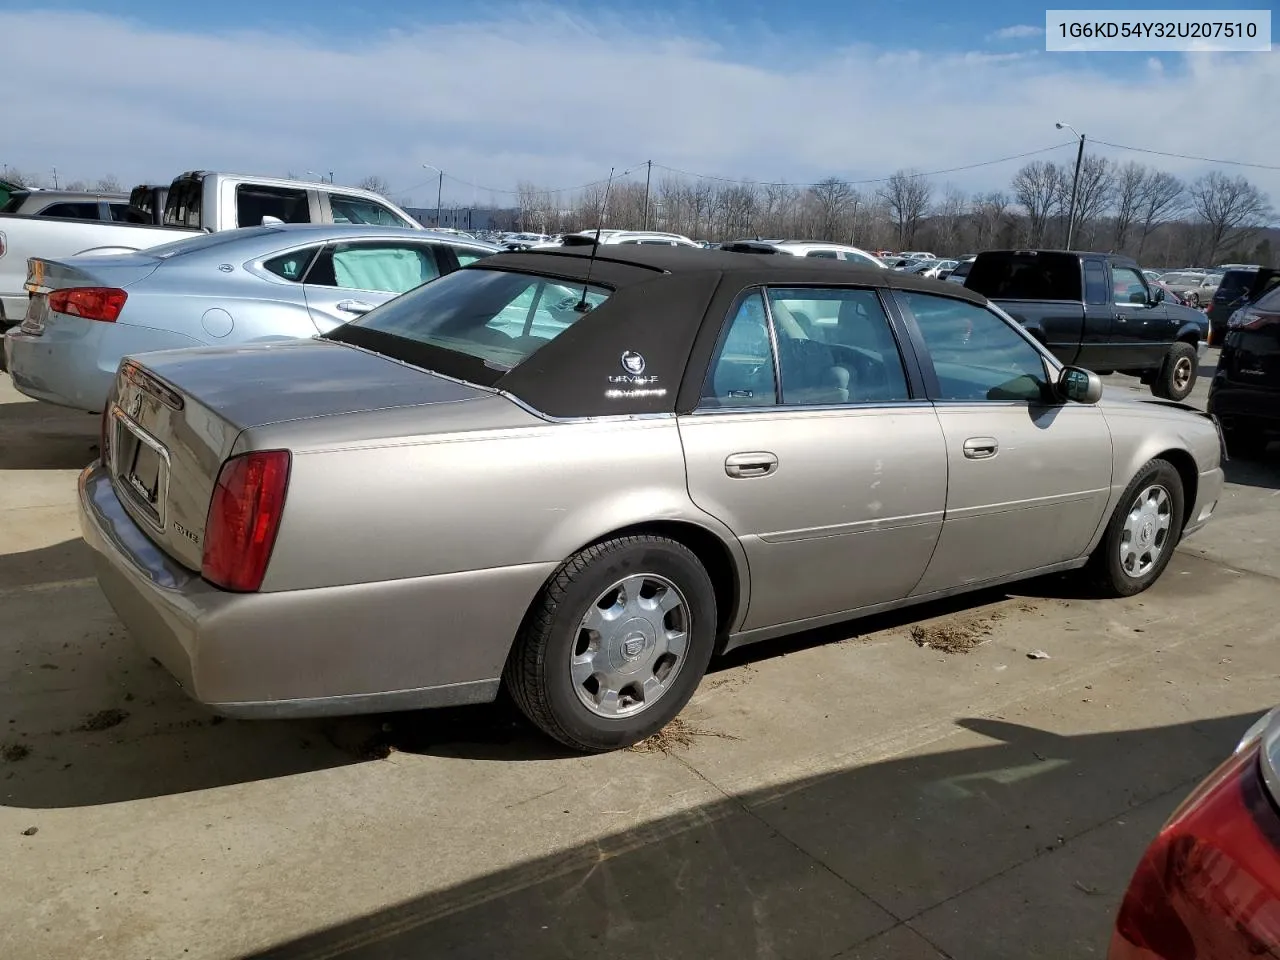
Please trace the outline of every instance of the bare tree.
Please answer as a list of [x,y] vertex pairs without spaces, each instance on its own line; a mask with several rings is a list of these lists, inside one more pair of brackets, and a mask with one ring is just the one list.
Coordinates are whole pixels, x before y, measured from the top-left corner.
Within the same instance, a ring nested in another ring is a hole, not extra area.
[[1128,234],[1140,212],[1144,192],[1146,188],[1148,176],[1148,168],[1144,165],[1131,161],[1116,171],[1114,237],[1113,249],[1117,252],[1123,251],[1127,242]]
[[65,185],[65,190],[76,192],[82,192],[90,190],[88,184],[82,180],[73,180]]
[[391,188],[388,182],[383,177],[376,175],[372,175],[364,178],[355,185],[359,188],[370,191],[384,197],[391,193]]
[[926,212],[932,192],[932,186],[926,178],[914,171],[900,170],[895,172],[883,188],[876,193],[886,203],[890,215],[897,229],[898,245],[900,249],[912,245],[921,220]]
[[844,232],[842,228],[846,216],[853,202],[855,191],[849,184],[831,176],[808,188],[808,197],[814,208],[816,233],[815,239],[831,241],[840,239]]
[[1076,218],[1078,230],[1083,233],[1085,228],[1093,225],[1110,207],[1114,196],[1115,186],[1115,177],[1112,163],[1105,157],[1094,155],[1085,156],[1081,165],[1076,204]]
[[1153,171],[1147,177],[1140,196],[1139,213],[1141,217],[1142,229],[1137,255],[1140,260],[1149,236],[1154,228],[1161,220],[1180,211],[1185,203],[1186,189],[1181,180],[1166,171]]
[[1216,255],[1228,239],[1228,235],[1238,231],[1247,235],[1270,217],[1271,209],[1266,196],[1242,175],[1232,177],[1213,171],[1195,180],[1188,191],[1192,211],[1207,228],[1207,247],[1210,256]]
[[1011,185],[1015,200],[1026,209],[1028,222],[1027,241],[1031,246],[1039,246],[1043,239],[1049,216],[1059,201],[1061,182],[1058,167],[1051,161],[1032,161],[1024,166],[1014,175]]
[[531,231],[536,227],[537,213],[541,191],[537,185],[527,181],[519,181],[517,185],[517,201],[519,212],[520,231]]
[[1010,201],[1004,192],[990,192],[974,198],[972,205],[975,221],[975,246],[979,249],[988,248],[994,244],[1005,221]]
[[948,186],[935,212],[936,234],[936,246],[945,251],[955,251],[959,245],[960,234],[970,216],[970,207],[967,195],[952,186]]
[[94,187],[95,190],[103,193],[122,192],[123,189],[119,180],[114,174],[109,173],[95,181]]

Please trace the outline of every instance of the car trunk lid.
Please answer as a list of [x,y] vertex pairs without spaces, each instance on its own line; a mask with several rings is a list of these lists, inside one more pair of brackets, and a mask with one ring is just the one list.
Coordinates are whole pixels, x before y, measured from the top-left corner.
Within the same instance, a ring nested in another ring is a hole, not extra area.
[[57,322],[58,314],[49,308],[49,295],[57,291],[75,288],[95,288],[124,289],[152,274],[163,261],[143,253],[77,257],[65,260],[58,260],[35,257],[29,258],[25,287],[29,297],[27,311],[22,324],[23,333],[37,336],[44,332],[48,324]]
[[345,344],[316,340],[300,340],[231,348],[166,351],[124,360],[104,420],[104,457],[120,500],[150,538],[189,569],[200,570],[206,519],[213,490],[223,463],[238,450],[235,443],[244,431],[277,423],[399,407],[454,403],[491,395],[492,391],[441,377]]

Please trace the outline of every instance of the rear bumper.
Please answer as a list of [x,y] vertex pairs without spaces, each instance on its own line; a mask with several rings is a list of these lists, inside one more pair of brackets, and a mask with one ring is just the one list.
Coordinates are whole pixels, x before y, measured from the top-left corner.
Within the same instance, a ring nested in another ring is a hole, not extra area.
[[85,468],[79,479],[80,522],[104,593],[135,641],[167,668],[191,697],[223,715],[252,718],[343,715],[485,702],[493,699],[513,639],[528,606],[556,564],[537,564],[387,582],[274,593],[236,594],[218,590],[159,550],[126,513],[100,464]]
[[128,324],[104,323],[60,315],[40,335],[27,334],[17,326],[4,334],[5,365],[17,390],[30,397],[62,406],[96,413],[102,410],[122,358],[127,355],[153,351],[204,346],[201,342],[178,334]]
[[1232,382],[1219,373],[1212,383],[1208,401],[1208,410],[1218,418],[1226,430],[1243,428],[1250,429],[1260,429],[1266,432],[1280,432],[1280,389],[1248,386]]

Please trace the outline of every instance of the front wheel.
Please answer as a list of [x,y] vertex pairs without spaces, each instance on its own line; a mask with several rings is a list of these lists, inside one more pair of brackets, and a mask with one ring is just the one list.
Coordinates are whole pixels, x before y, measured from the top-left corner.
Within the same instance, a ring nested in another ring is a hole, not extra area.
[[576,751],[597,752],[630,746],[659,731],[682,710],[698,686],[713,652],[717,620],[715,590],[705,569],[690,549],[670,539],[654,536],[627,536],[590,546],[566,560],[549,580],[528,615],[504,670],[504,682],[520,710],[543,732]]
[[1198,360],[1195,348],[1190,344],[1179,341],[1172,345],[1159,372],[1151,384],[1151,391],[1155,396],[1176,401],[1181,401],[1191,394],[1196,382]]
[[1181,478],[1174,466],[1166,460],[1156,459],[1146,464],[1125,490],[1088,565],[1088,574],[1101,595],[1113,597],[1132,596],[1149,588],[1165,569],[1181,536],[1184,514],[1184,491]]

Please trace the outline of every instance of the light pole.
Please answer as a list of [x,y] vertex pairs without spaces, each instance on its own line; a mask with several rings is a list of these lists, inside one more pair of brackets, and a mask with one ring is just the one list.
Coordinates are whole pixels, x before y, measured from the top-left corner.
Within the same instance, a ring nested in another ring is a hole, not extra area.
[[[309,175],[315,177],[322,183],[326,182],[325,176],[321,173],[315,171],[309,170],[304,171]],[[332,178],[328,182],[332,183]]]
[[437,205],[435,211],[435,226],[440,227],[440,211],[442,192],[443,172],[440,168],[428,163],[422,163],[423,169],[428,169],[435,170],[438,174]]
[[1057,121],[1054,126],[1058,129],[1069,129],[1078,139],[1078,149],[1072,186],[1066,240],[1066,249],[1071,250],[1073,242],[1078,188],[1086,137],[1069,124]]

